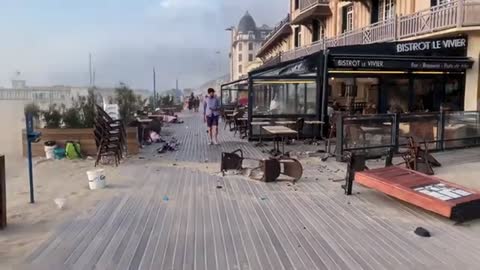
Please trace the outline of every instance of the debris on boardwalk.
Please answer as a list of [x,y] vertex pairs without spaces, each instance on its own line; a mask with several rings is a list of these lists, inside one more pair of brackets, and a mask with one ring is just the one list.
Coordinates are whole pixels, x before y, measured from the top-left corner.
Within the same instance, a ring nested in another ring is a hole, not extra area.
[[431,235],[429,231],[422,227],[418,227],[417,229],[416,227],[415,234],[422,237],[431,237]]

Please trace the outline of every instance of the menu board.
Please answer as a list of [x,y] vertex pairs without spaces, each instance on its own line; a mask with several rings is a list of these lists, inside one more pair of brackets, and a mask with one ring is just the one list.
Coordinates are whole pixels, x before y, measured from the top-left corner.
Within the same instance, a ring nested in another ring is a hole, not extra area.
[[443,201],[447,201],[461,198],[466,197],[470,195],[472,195],[472,193],[466,191],[458,188],[452,187],[442,183],[438,183],[440,184],[436,184],[419,187],[415,188],[414,190],[418,192],[435,198]]

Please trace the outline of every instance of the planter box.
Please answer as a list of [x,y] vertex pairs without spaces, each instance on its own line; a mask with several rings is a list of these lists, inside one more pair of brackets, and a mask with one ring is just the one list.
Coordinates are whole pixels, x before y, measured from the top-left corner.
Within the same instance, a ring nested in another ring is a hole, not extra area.
[[[37,143],[32,144],[32,157],[41,157],[45,156],[44,146],[44,142],[49,141],[55,141],[59,147],[65,147],[65,143],[68,141],[80,141],[82,155],[96,157],[97,149],[93,129],[38,129],[38,131],[42,133],[41,141]],[[129,155],[135,155],[139,153],[139,146],[137,134],[137,128],[127,128],[127,150]],[[27,156],[27,148],[25,131],[23,131],[22,141],[23,143],[23,155]]]

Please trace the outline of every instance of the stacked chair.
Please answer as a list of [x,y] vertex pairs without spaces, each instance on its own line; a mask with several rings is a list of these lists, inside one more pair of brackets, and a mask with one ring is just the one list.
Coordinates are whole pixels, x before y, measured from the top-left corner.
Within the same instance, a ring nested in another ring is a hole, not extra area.
[[95,163],[95,166],[97,166],[103,158],[112,157],[117,167],[126,152],[126,131],[123,122],[119,120],[115,120],[111,118],[109,114],[104,111],[101,107],[97,105],[96,108],[96,114],[94,132],[97,149],[97,155]]

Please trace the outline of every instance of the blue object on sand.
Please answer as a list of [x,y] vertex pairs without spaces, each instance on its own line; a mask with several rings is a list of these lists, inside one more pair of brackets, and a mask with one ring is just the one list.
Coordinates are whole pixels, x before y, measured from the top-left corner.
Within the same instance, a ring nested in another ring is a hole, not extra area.
[[60,160],[64,158],[65,158],[65,149],[63,148],[55,148],[54,151],[54,155],[55,159]]

